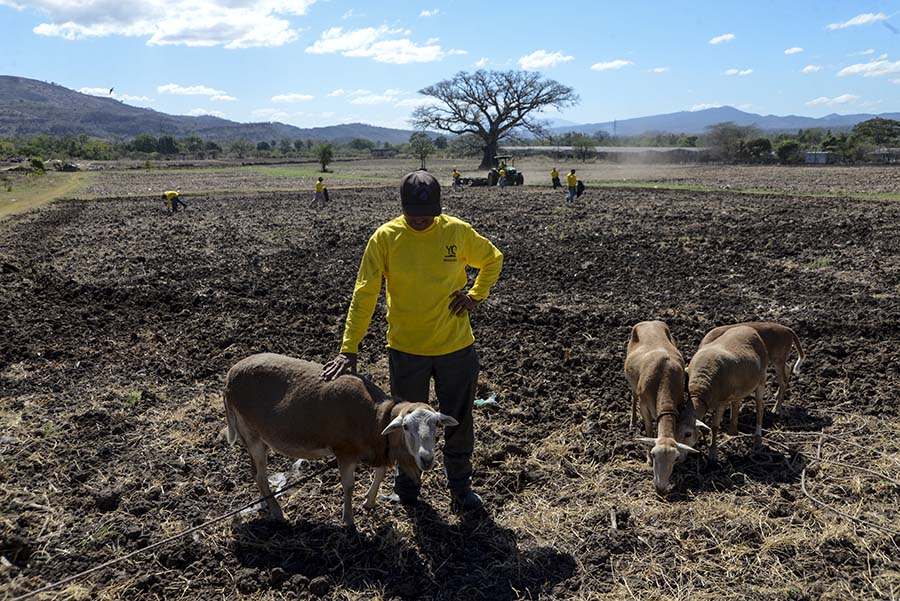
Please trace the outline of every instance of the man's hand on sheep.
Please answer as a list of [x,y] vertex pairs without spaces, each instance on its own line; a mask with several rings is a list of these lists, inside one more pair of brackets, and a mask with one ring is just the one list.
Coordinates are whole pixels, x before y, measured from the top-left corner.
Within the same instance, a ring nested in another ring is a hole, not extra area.
[[461,289],[453,292],[450,296],[452,299],[449,306],[449,309],[452,314],[459,316],[463,315],[464,311],[472,311],[477,306],[479,302],[465,294]]
[[334,359],[323,366],[321,377],[324,380],[329,381],[333,380],[339,376],[345,374],[356,374],[357,370],[357,354],[353,353],[339,353]]

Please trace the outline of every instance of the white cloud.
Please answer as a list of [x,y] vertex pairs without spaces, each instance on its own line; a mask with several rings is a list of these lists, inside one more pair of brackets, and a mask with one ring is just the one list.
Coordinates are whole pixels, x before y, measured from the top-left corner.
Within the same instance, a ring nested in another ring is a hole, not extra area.
[[348,92],[342,88],[338,88],[327,94],[328,97],[337,97],[345,95]]
[[785,49],[784,52],[785,55],[791,55],[801,53],[805,50],[804,49],[800,47],[790,47],[792,48]]
[[634,64],[632,61],[620,59],[616,59],[608,62],[599,62],[594,64],[590,67],[592,70],[599,71],[616,70]]
[[879,57],[879,59],[866,63],[862,63],[851,65],[842,69],[838,72],[838,76],[842,76],[858,74],[868,77],[875,77],[887,75],[900,74],[900,60],[892,62]]
[[267,108],[256,109],[251,112],[252,117],[256,119],[261,119],[265,121],[282,121],[289,118],[290,114],[279,109]]
[[688,111],[693,112],[715,108],[718,108],[723,106],[722,104],[712,103],[703,103],[699,104],[694,104]]
[[713,45],[718,45],[727,42],[733,41],[736,37],[734,34],[728,33],[714,37],[707,42]]
[[36,26],[32,31],[39,35],[75,40],[97,37],[124,36],[146,38],[147,45],[180,45],[196,47],[222,46],[229,49],[256,47],[280,46],[295,40],[299,33],[284,16],[289,15],[303,15],[316,0],[139,0],[124,2],[112,0],[74,1],[70,0],[0,0],[0,4],[5,4],[19,9],[28,8],[34,9],[46,15],[47,21]]
[[401,64],[438,61],[449,55],[465,54],[466,51],[453,49],[446,51],[440,46],[434,43],[420,45],[413,42],[407,37],[394,37],[398,36],[410,36],[410,30],[396,29],[383,26],[376,28],[370,27],[345,32],[341,27],[334,27],[324,31],[314,44],[306,48],[305,52],[312,54],[326,54],[339,53],[347,57],[367,57],[379,62],[394,64]]
[[823,70],[823,66],[815,65],[810,64],[805,66],[801,71],[801,72],[806,74],[818,72]]
[[[144,96],[131,95],[127,94],[110,93],[110,88],[102,87],[83,87],[76,90],[80,93],[95,96],[115,99],[123,102],[127,102],[147,104],[155,101],[151,98]],[[3,0],[0,0],[1,4]]]
[[523,70],[540,70],[554,67],[559,64],[573,60],[574,56],[566,55],[559,51],[551,53],[544,50],[536,50],[530,54],[523,56],[518,59],[519,64]]
[[875,53],[875,50],[871,48],[868,49],[860,52],[852,53],[848,56],[864,56],[871,55]]
[[885,21],[889,19],[889,17],[883,13],[866,13],[860,14],[844,22],[834,23],[827,25],[827,30],[837,30],[855,26],[859,26],[869,24],[880,21]]
[[221,94],[219,95],[215,95],[210,98],[211,101],[215,101],[226,102],[236,101],[237,99],[236,97],[225,94]]
[[891,83],[898,84],[900,84],[900,78],[896,79],[891,80]]
[[270,99],[274,103],[291,103],[306,102],[314,99],[314,96],[308,94],[294,93],[290,93],[288,94],[283,94],[274,96]]
[[397,101],[398,97],[402,94],[402,90],[394,89],[387,89],[381,94],[374,94],[358,95],[350,101],[351,104],[360,105],[370,105],[390,103]]
[[200,85],[192,86],[183,86],[176,84],[168,84],[157,87],[157,91],[161,94],[184,95],[193,95],[216,96],[225,95],[226,92]]
[[189,111],[186,115],[193,116],[212,116],[222,118],[226,115],[220,111],[212,111],[207,109],[201,108],[196,108]]
[[110,97],[110,88],[90,87],[83,87],[76,90],[80,93],[95,96]]
[[365,89],[357,89],[346,93],[349,96],[354,96],[370,94],[373,93],[369,90]]
[[489,60],[485,57],[483,57],[474,63],[475,68],[481,68],[485,67],[488,64]]
[[738,109],[746,112],[753,108],[753,105],[749,103],[745,103],[743,104],[738,105],[734,108],[738,108]]
[[855,103],[860,97],[856,95],[848,94],[845,94],[831,98],[823,96],[806,102],[806,104],[811,106],[824,105],[830,106]]
[[115,97],[125,102],[151,103],[155,101],[153,99],[145,96],[138,96],[125,94],[121,95],[113,95]]
[[422,10],[420,14],[418,15],[421,17],[430,17],[435,16],[440,13],[439,9],[435,9],[429,10],[425,9],[427,10]]
[[721,74],[729,76],[737,75],[740,76],[745,76],[750,74],[754,71],[751,69],[747,69],[741,70],[733,68],[728,69]]
[[344,20],[356,17],[358,17],[365,16],[360,13],[357,13],[354,8],[353,10],[352,8],[344,12],[341,18]]
[[662,73],[670,71],[670,67],[664,66],[666,67],[656,67],[648,70],[648,72],[653,73]]
[[394,107],[404,108],[424,106],[432,105],[430,106],[437,106],[442,104],[440,100],[432,97],[423,97],[421,98],[410,98],[401,100],[395,103]]

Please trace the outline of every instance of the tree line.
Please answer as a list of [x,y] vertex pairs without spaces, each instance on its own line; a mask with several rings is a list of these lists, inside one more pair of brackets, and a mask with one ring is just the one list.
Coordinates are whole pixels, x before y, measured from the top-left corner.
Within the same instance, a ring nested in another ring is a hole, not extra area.
[[900,148],[900,121],[880,118],[875,118],[859,123],[847,131],[837,132],[822,128],[801,129],[796,132],[782,132],[766,134],[754,126],[741,126],[729,121],[708,126],[702,135],[655,133],[631,136],[613,136],[604,131],[589,134],[574,132],[546,136],[539,140],[517,141],[522,145],[556,146],[571,147],[576,157],[585,160],[593,156],[597,148],[621,146],[638,147],[702,147],[708,149],[708,159],[731,162],[795,164],[803,161],[807,151],[831,152],[833,160],[850,163],[867,162],[873,160],[872,154],[880,148]]

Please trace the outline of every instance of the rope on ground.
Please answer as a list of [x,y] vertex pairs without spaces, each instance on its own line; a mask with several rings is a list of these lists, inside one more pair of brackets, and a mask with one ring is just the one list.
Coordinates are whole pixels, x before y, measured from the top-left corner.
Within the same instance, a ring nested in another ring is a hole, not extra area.
[[[795,436],[818,436],[818,442],[815,455],[801,471],[801,489],[805,496],[815,504],[847,519],[867,527],[873,528],[894,536],[900,536],[900,531],[889,528],[857,517],[834,507],[828,503],[812,495],[806,487],[806,473],[808,468],[817,464],[829,464],[865,472],[894,484],[900,485],[900,481],[877,471],[866,468],[828,459],[822,457],[822,448],[826,439],[858,447],[877,454],[888,460],[896,462],[894,458],[886,453],[844,439],[838,436],[821,432],[801,432],[778,430],[767,430],[762,431],[769,435]],[[737,434],[719,443],[721,447],[731,441],[744,438],[751,438],[752,434]],[[789,446],[769,439],[768,444],[775,444],[791,450]],[[801,451],[795,451],[800,455],[806,457]]]
[[313,472],[291,483],[287,484],[277,491],[242,506],[226,514],[222,515],[162,540],[89,569],[11,599],[11,601],[21,601],[51,590],[80,579],[90,574],[114,565],[140,554],[163,546],[169,543],[237,515],[244,511],[269,499],[274,498],[293,488],[305,483],[324,472],[331,464],[325,464]]
[[[801,490],[808,499],[818,505],[845,518],[864,526],[876,529],[894,536],[900,536],[900,531],[889,528],[857,517],[834,507],[826,502],[811,495],[807,489],[806,484],[806,471],[809,466],[805,466],[801,473]],[[822,446],[827,435],[822,434],[818,442],[815,460],[809,465],[814,465],[818,462],[828,462],[821,457]]]

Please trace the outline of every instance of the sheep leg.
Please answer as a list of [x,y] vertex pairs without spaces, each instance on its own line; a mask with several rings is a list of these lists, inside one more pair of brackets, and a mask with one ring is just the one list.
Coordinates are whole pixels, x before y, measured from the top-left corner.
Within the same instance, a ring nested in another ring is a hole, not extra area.
[[273,519],[284,520],[284,515],[276,499],[272,495],[267,476],[267,459],[268,447],[260,438],[256,437],[249,440],[245,439],[249,453],[251,457],[251,470],[260,492],[264,497],[268,497],[266,501],[270,515]]
[[375,469],[374,477],[372,484],[366,494],[366,500],[363,506],[366,510],[371,509],[375,506],[378,492],[386,473],[386,467],[380,467]]
[[339,459],[338,464],[343,492],[343,507],[342,518],[345,524],[349,528],[355,528],[352,505],[352,496],[354,485],[356,462],[350,461],[344,461]]
[[762,443],[762,427],[764,414],[765,392],[765,382],[763,381],[757,388],[755,393],[756,401],[756,428],[754,438],[754,448],[757,449],[761,447]]
[[712,432],[709,453],[709,461],[713,462],[717,461],[717,445],[718,433],[727,403],[722,403],[715,411],[713,423],[711,427]]
[[789,385],[788,383],[790,375],[785,361],[775,361],[775,369],[778,380],[778,391],[775,406],[773,410],[776,415],[779,414],[782,404],[787,392]]
[[637,405],[638,401],[637,394],[632,390],[632,397],[631,414],[629,426],[630,430],[634,428],[636,422],[637,412]]
[[738,398],[732,398],[730,405],[730,420],[729,435],[734,436],[738,435],[738,420],[742,399]]

